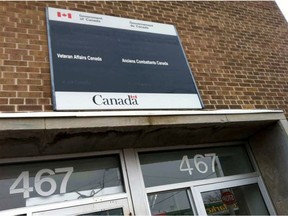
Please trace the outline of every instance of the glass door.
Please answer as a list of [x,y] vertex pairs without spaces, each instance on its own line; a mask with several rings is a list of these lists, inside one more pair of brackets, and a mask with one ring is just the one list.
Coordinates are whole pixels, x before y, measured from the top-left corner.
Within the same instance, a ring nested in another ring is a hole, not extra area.
[[129,209],[128,203],[127,199],[121,199],[117,200],[113,200],[104,202],[87,204],[68,207],[62,207],[64,208],[59,207],[56,209],[47,210],[45,211],[35,212],[31,215],[36,216],[49,216],[53,215],[54,216],[58,215],[65,216],[97,216],[103,215],[107,216],[112,215],[132,215],[131,211]]
[[199,215],[265,215],[275,215],[276,213],[269,199],[268,195],[264,189],[264,185],[260,179],[257,177],[255,178],[245,179],[206,185],[193,187],[191,188]]
[[200,148],[162,150],[150,151],[140,150],[138,154],[143,180],[143,185],[144,186],[151,215],[266,215],[275,214],[275,212],[266,190],[259,172],[256,166],[251,159],[248,151],[245,145],[234,145],[230,146],[224,146]]

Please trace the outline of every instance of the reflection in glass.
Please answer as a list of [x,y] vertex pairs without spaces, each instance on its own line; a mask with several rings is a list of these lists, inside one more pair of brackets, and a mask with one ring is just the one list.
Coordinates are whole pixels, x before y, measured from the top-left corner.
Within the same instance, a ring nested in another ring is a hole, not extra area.
[[143,153],[139,153],[140,162],[144,180],[146,187],[156,186],[190,181],[206,179],[219,177],[240,174],[255,172],[254,171],[245,148],[245,146],[231,146],[229,147],[223,147],[199,149],[187,149],[183,150]]
[[206,192],[201,193],[204,203],[207,215],[270,215],[267,209],[257,184],[253,184],[249,185],[242,186],[226,189],[217,190]]
[[165,192],[149,194],[148,195],[149,204],[152,215],[193,215],[193,212],[188,199],[187,191],[185,190],[177,190],[173,191]]
[[118,215],[124,215],[123,210],[122,208],[120,208],[116,209],[107,210],[96,212],[84,214],[78,215],[81,216],[110,216],[115,215],[113,216]]

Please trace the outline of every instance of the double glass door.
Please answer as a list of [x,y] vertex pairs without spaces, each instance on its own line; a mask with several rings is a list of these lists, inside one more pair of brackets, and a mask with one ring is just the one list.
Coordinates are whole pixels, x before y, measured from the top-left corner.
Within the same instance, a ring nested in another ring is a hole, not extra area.
[[0,214],[6,216],[18,215],[33,216],[120,215],[260,215],[276,214],[259,172],[247,147],[242,145],[208,147],[200,148],[160,149],[125,149],[121,151],[117,151],[73,158],[64,158],[52,160],[0,165],[1,174],[0,179]]
[[233,145],[235,146],[212,147],[214,148],[185,149],[149,151],[141,150],[138,153],[144,187],[145,187],[151,215],[266,215],[275,214],[275,212],[258,171],[249,154],[249,149],[244,145]]

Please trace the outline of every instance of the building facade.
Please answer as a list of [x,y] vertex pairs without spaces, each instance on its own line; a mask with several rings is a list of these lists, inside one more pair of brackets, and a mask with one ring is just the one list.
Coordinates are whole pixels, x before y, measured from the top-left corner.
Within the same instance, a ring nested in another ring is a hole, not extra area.
[[[136,1],[128,2],[109,1],[89,2],[0,2],[0,9],[0,168],[0,214],[7,215],[148,215],[238,214],[255,215],[288,214],[288,177],[286,173],[288,166],[288,125],[287,121],[288,111],[288,25],[275,2],[197,2]],[[46,17],[45,11],[49,7],[175,25],[204,106],[204,110],[155,110],[57,111],[53,110],[53,106]]]

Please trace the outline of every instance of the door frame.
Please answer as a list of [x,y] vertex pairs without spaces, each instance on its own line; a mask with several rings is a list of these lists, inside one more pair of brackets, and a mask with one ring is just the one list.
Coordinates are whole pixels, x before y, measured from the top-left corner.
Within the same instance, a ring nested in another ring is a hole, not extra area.
[[53,209],[43,210],[32,212],[32,216],[40,216],[57,215],[70,216],[75,215],[84,214],[102,211],[115,209],[122,208],[124,216],[125,215],[129,215],[131,212],[129,208],[128,198],[122,198],[118,199],[115,197],[117,199],[111,199],[104,201],[100,201],[103,199],[99,199],[99,201],[94,202],[87,204],[79,204],[79,202],[75,205],[66,206],[60,205],[56,207],[54,204]]
[[197,213],[200,215],[207,215],[202,196],[201,195],[202,192],[207,192],[222,189],[247,185],[253,184],[257,184],[265,204],[270,215],[275,215],[277,214],[272,204],[272,202],[268,194],[262,179],[261,177],[253,177],[251,178],[243,179],[239,180],[235,180],[224,182],[214,183],[205,185],[195,186],[190,187],[192,194],[194,198],[195,205],[197,209]]
[[[132,214],[140,215],[146,215],[151,214],[148,201],[147,194],[157,192],[185,188],[190,188],[189,197],[193,210],[196,214],[205,215],[207,214],[203,212],[203,209],[198,210],[196,207],[200,196],[202,202],[201,190],[206,191],[209,185],[213,185],[213,190],[217,186],[221,188],[223,184],[226,188],[230,184],[237,186],[248,184],[251,179],[253,183],[258,183],[261,192],[266,205],[270,214],[276,214],[273,205],[265,187],[255,160],[249,146],[246,142],[226,142],[228,143],[206,144],[191,146],[177,146],[167,147],[145,148],[134,148],[100,152],[78,153],[71,155],[66,155],[48,156],[33,158],[24,158],[15,160],[11,159],[0,160],[0,164],[13,163],[19,163],[53,160],[68,158],[76,158],[94,156],[99,156],[113,154],[118,154],[120,158],[121,168],[123,175],[124,185],[126,190],[122,193],[111,195],[107,195],[99,197],[86,198],[81,200],[68,201],[61,203],[48,204],[44,205],[27,207],[2,211],[1,215],[6,216],[25,214],[28,216],[32,216],[34,212],[41,212],[53,209],[68,208],[75,206],[87,205],[113,201],[116,200],[126,200],[128,204],[129,210]],[[232,146],[234,145],[243,145],[245,146],[255,171],[251,173],[222,177],[215,179],[199,180],[190,182],[178,183],[168,185],[164,185],[146,188],[144,182],[139,159],[139,152],[149,152],[166,150],[195,149],[206,147]]]

